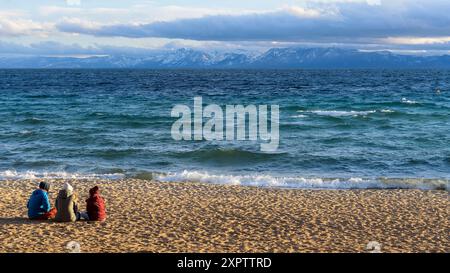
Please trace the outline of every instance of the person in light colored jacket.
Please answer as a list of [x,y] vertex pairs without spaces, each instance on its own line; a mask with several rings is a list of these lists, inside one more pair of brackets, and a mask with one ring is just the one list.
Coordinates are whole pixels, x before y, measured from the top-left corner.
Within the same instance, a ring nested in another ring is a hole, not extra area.
[[58,196],[55,203],[55,206],[57,210],[55,221],[60,222],[74,222],[80,219],[78,209],[77,198],[73,191],[73,187],[69,183],[65,183],[63,187],[59,192]]

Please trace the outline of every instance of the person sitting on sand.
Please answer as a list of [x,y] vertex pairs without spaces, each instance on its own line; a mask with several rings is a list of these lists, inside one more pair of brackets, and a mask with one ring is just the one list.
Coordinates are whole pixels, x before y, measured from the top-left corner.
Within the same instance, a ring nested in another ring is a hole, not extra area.
[[100,196],[99,188],[100,187],[96,186],[89,190],[90,197],[86,200],[87,205],[86,206],[87,213],[87,217],[82,216],[86,219],[92,221],[104,221],[106,218],[106,212],[104,199]]
[[28,211],[28,215],[29,219],[34,220],[44,220],[53,219],[56,213],[56,209],[51,207],[48,196],[48,192],[50,189],[50,184],[46,182],[40,182],[38,189],[34,190],[29,199],[27,205]]
[[55,221],[60,222],[74,222],[80,219],[80,214],[78,211],[77,199],[73,191],[73,187],[69,183],[65,183],[63,187],[59,192],[58,196],[55,203],[55,206],[57,210]]

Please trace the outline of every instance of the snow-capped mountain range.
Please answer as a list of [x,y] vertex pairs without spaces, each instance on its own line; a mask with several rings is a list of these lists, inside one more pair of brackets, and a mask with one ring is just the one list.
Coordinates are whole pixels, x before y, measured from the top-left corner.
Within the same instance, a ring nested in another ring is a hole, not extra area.
[[450,68],[450,55],[433,56],[400,55],[385,51],[368,52],[351,49],[331,48],[273,48],[262,53],[241,51],[231,52],[219,52],[182,48],[178,49],[154,51],[143,54],[121,54],[78,57],[74,56],[31,56],[27,55],[5,56],[0,56],[0,68],[155,68],[164,68],[168,69],[175,68],[219,68],[223,69],[260,68],[266,69],[277,68],[397,68]]

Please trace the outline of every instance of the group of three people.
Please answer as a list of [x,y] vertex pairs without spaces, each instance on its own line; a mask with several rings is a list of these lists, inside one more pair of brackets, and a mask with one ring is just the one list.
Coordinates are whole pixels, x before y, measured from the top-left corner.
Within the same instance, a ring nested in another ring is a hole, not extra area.
[[104,221],[106,218],[106,212],[104,199],[100,195],[97,185],[89,190],[89,197],[86,201],[86,211],[84,212],[79,211],[77,198],[73,190],[73,188],[69,183],[65,183],[63,187],[59,192],[55,203],[55,207],[51,209],[51,206],[48,195],[50,188],[50,184],[47,182],[40,182],[39,187],[31,195],[27,204],[28,212],[28,217],[33,220],[44,220],[53,219],[59,222],[74,222],[83,218],[83,219],[91,221]]

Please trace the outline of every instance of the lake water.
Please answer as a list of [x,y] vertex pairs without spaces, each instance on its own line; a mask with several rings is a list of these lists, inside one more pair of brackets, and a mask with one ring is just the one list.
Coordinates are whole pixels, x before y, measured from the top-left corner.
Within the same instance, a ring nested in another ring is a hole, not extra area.
[[[164,181],[193,181],[302,188],[401,188],[448,189],[450,174],[450,71],[446,70],[0,70],[0,179],[57,177],[62,178],[113,178],[134,177]],[[194,96],[202,96],[204,104],[280,105],[280,145],[276,152],[261,152],[259,143],[253,141],[174,141],[171,136],[171,126],[176,119],[169,115],[175,104],[185,104],[192,107]]]

